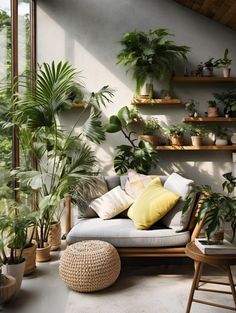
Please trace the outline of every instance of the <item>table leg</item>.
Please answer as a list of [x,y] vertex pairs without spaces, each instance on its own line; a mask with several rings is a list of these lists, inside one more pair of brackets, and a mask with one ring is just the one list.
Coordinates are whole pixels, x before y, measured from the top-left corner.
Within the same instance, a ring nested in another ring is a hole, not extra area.
[[236,294],[235,287],[231,271],[229,264],[227,267],[227,272],[230,285],[232,293],[233,299],[234,299],[235,307],[236,309]]
[[186,312],[187,313],[191,312],[190,311],[195,290],[198,285],[200,278],[201,274],[200,272],[202,268],[201,262],[197,262],[196,261],[195,266],[196,264],[195,271],[192,284],[191,289],[189,296]]

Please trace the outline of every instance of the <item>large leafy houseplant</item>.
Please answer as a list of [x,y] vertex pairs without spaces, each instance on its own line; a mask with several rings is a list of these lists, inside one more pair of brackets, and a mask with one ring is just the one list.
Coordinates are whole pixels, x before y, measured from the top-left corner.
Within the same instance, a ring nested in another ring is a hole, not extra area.
[[167,29],[156,29],[154,30],[150,30],[146,33],[141,31],[135,31],[124,33],[120,41],[122,49],[117,56],[118,64],[121,64],[127,68],[127,70],[132,72],[132,77],[136,82],[136,94],[139,94],[142,87],[146,83],[147,78],[159,80],[166,79],[167,75],[172,73],[175,61],[180,60],[186,60],[186,55],[190,48],[186,46],[178,46],[167,37],[172,36]]
[[[101,122],[101,105],[111,101],[112,92],[107,85],[96,93],[88,93],[76,80],[76,71],[68,62],[55,64],[53,61],[51,65],[44,63],[38,70],[35,76],[24,78],[22,83],[26,90],[23,96],[14,97],[14,107],[12,115],[13,123],[18,126],[20,142],[26,159],[36,159],[37,166],[32,169],[31,162],[27,162],[19,168],[15,169],[12,173],[20,183],[20,186],[25,186],[33,197],[37,210],[37,242],[39,248],[43,248],[48,239],[49,230],[57,209],[66,194],[72,194],[75,189],[80,190],[94,187],[94,180],[92,176],[98,173],[97,159],[88,141],[99,143],[106,138]],[[79,111],[78,119],[71,129],[66,129],[59,122],[60,112],[73,106],[78,100],[88,106],[89,115],[84,114],[84,110]],[[79,122],[81,127],[77,135],[75,129]],[[29,85],[30,78],[34,83]],[[76,194],[80,198],[80,193]]]
[[215,192],[213,191],[211,186],[205,185],[196,186],[191,190],[186,199],[186,202],[183,208],[184,213],[187,209],[189,204],[196,195],[200,193],[202,194],[199,201],[199,208],[197,217],[197,221],[200,222],[202,221],[202,225],[208,239],[210,241],[214,234],[218,232],[223,230],[226,222],[231,223],[233,234],[232,240],[235,236],[236,224],[236,197],[232,196],[236,183],[233,184],[226,180],[222,185],[223,189],[227,189],[227,193]]
[[214,96],[218,104],[223,104],[224,108],[224,114],[232,115],[233,113],[235,116],[236,108],[236,91],[235,89],[231,89],[231,90],[224,91],[220,93],[213,93]]
[[155,167],[158,162],[158,156],[154,146],[148,142],[141,140],[138,144],[136,143],[137,139],[132,137],[136,133],[129,131],[128,126],[132,122],[131,115],[129,108],[125,106],[118,111],[117,115],[112,115],[109,120],[109,122],[106,126],[106,132],[111,133],[121,132],[129,143],[129,145],[125,144],[116,147],[117,154],[114,159],[114,167],[115,171],[119,174],[124,174],[130,169],[135,169],[138,173],[142,173],[147,174],[150,170],[152,166]]

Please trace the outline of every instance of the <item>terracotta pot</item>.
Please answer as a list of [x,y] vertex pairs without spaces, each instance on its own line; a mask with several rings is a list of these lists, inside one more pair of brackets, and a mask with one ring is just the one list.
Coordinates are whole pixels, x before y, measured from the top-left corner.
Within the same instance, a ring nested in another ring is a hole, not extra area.
[[4,264],[2,267],[2,272],[3,274],[13,276],[16,280],[16,293],[18,292],[21,286],[22,281],[24,273],[25,265],[25,259],[23,262],[16,264]]
[[159,137],[156,135],[140,135],[138,136],[139,140],[143,140],[148,142],[153,145],[156,146],[159,144]]
[[59,221],[57,222],[53,222],[50,226],[49,234],[48,238],[48,242],[51,247],[51,251],[58,250],[56,249],[60,248],[61,242],[61,222]]
[[173,145],[182,146],[184,143],[183,137],[177,136],[172,136],[171,138],[170,136],[171,145]]
[[36,251],[36,262],[45,262],[50,260],[51,259],[50,254],[50,248],[51,248],[49,244],[47,243],[44,244],[46,245],[42,248],[37,248]]
[[6,280],[4,283],[4,285],[0,285],[0,305],[7,302],[13,297],[16,292],[16,280],[13,276],[7,275],[5,275],[7,279]]
[[218,117],[219,115],[218,108],[216,107],[208,107],[208,117]]
[[[24,275],[28,275],[34,272],[35,272],[36,268],[36,250],[37,246],[36,243],[34,243],[29,247],[25,248],[23,251],[22,256],[25,260],[25,266]],[[21,251],[20,249],[18,250],[17,251],[17,255],[20,255]]]
[[195,146],[202,146],[203,144],[203,137],[199,136],[191,136],[192,145]]

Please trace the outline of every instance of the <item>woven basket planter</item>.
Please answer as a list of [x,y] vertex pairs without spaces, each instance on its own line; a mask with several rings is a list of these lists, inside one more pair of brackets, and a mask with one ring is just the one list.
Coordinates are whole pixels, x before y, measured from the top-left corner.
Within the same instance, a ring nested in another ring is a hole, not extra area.
[[15,295],[16,291],[16,279],[13,277],[9,275],[6,275],[7,280],[6,281],[3,285],[0,285],[0,305],[7,302]]
[[51,248],[49,244],[47,243],[46,242],[44,248],[37,248],[36,251],[36,262],[46,262],[50,260],[51,259],[50,252],[50,248]]
[[[25,260],[25,266],[24,275],[28,275],[34,273],[36,269],[36,250],[37,246],[36,243],[33,243],[32,246],[29,247],[24,249],[22,255],[22,256]],[[21,251],[20,249],[16,251],[17,255],[20,255]]]
[[109,243],[97,240],[87,240],[89,241],[84,241],[73,244],[66,249],[60,260],[59,272],[62,279],[71,289],[80,292],[91,292],[103,289],[113,284],[119,276],[121,264],[119,255],[116,249]]
[[48,243],[49,243],[51,247],[51,251],[53,251],[59,249],[61,245],[61,225],[60,220],[59,222],[55,222],[50,225],[50,227],[48,239]]

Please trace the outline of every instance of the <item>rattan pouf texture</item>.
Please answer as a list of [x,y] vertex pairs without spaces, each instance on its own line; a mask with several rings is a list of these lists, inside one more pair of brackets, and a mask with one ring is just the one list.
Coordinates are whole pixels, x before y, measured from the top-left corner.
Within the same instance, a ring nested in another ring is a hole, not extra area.
[[85,241],[82,241],[71,245],[67,247],[60,260],[59,271],[60,276],[67,286],[76,291],[81,292],[91,292],[103,289],[113,284],[119,276],[121,265],[119,254],[115,248],[110,244],[106,242],[98,240],[89,240]]

